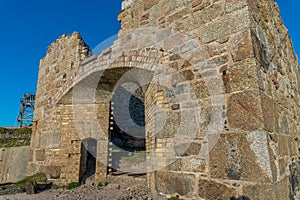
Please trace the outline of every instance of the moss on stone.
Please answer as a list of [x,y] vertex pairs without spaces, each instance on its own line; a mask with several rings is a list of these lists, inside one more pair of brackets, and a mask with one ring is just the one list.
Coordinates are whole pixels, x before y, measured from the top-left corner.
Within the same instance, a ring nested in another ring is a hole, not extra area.
[[27,185],[31,182],[43,183],[43,184],[47,183],[47,179],[45,175],[46,174],[41,173],[37,173],[37,174],[30,176],[26,177],[20,181],[14,184],[14,187],[23,187]]

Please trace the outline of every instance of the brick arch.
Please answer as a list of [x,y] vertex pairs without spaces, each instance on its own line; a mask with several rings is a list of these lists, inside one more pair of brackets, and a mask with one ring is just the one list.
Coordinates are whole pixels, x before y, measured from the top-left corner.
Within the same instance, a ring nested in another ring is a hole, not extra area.
[[126,68],[131,69],[133,68],[147,70],[154,70],[159,63],[163,56],[162,50],[155,49],[151,49],[147,48],[149,49],[134,50],[127,52],[120,53],[116,52],[112,52],[108,54],[102,54],[97,57],[93,56],[83,61],[76,73],[69,77],[69,78],[61,88],[56,96],[54,105],[59,103],[66,94],[79,83],[93,74],[98,72],[103,73],[108,70],[119,68]]

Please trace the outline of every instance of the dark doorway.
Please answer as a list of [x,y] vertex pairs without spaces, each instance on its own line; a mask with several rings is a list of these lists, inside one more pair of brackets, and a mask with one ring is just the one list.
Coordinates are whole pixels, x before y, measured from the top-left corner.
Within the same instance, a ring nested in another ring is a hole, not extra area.
[[146,151],[145,126],[144,97],[142,89],[140,87],[132,92],[125,88],[119,87],[114,93],[113,97],[111,101],[110,123],[109,134],[109,172],[113,173],[117,172],[124,173],[146,173]]
[[94,175],[96,170],[96,158],[97,146],[97,142],[95,139],[91,138],[87,138],[82,141],[81,148],[81,154],[80,173],[80,183],[83,184],[87,181],[86,180]]

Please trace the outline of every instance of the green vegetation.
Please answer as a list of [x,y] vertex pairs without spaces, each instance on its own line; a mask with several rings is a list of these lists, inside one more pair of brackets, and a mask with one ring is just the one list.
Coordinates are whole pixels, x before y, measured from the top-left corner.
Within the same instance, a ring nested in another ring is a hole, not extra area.
[[1,127],[0,128],[0,146],[1,148],[10,147],[15,147],[26,146],[30,145],[30,141],[32,130],[31,128],[23,128],[9,129]]
[[0,134],[6,134],[10,132],[8,131],[13,131],[2,127],[0,127]]
[[71,190],[81,185],[77,182],[72,182],[68,184],[67,187],[68,190]]
[[16,183],[14,183],[2,184],[0,187],[0,195],[8,195],[20,193],[24,193],[26,189],[24,188],[31,182],[35,182],[41,184],[45,184],[47,183],[47,179],[44,173],[39,173],[32,176],[25,177],[24,179]]
[[14,129],[13,134],[19,134],[17,135],[24,134],[30,135],[32,133],[32,129],[30,128],[20,128],[18,129]]
[[99,182],[97,187],[99,188],[97,189],[100,189],[108,185],[107,184],[106,182]]
[[15,134],[17,135],[26,134],[30,135],[32,133],[32,129],[27,127],[23,128],[8,129],[3,127],[0,127],[0,134]]
[[47,183],[47,179],[45,175],[46,174],[41,173],[37,173],[37,174],[30,176],[26,177],[22,180],[14,184],[15,187],[23,187],[27,185],[31,182],[35,182],[34,181],[38,183],[46,184]]
[[13,147],[28,146],[30,145],[30,138],[19,139],[11,138],[6,138],[4,139],[0,139],[0,147],[2,148],[9,147]]

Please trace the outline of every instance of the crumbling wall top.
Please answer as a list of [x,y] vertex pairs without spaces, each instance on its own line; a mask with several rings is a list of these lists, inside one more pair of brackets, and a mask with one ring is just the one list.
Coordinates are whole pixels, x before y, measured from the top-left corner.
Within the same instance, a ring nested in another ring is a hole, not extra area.
[[122,10],[124,10],[130,6],[132,4],[133,0],[123,0],[122,5]]

